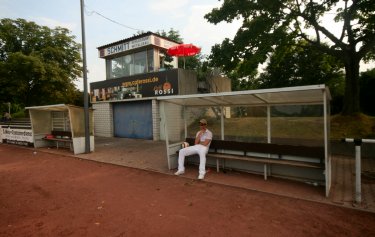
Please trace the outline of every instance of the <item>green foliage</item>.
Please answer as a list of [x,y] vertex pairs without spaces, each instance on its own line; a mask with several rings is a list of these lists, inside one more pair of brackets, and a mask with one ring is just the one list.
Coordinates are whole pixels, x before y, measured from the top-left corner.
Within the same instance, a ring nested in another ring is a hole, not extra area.
[[361,73],[360,78],[360,86],[361,94],[360,99],[361,109],[364,113],[368,115],[375,116],[375,105],[374,107],[375,95],[374,91],[375,85],[375,68],[371,69]]
[[362,138],[375,139],[375,117],[370,116],[360,113],[353,115],[344,115],[338,114],[331,117],[331,139],[352,138]]
[[260,86],[259,82],[260,82],[257,77],[257,70],[254,69],[254,70],[247,75],[243,76],[243,74],[238,71],[238,66],[235,70],[231,71],[228,75],[228,77],[232,79],[232,91],[251,90],[260,88]]
[[[213,66],[221,67],[227,73],[232,73],[235,69],[240,77],[250,75],[260,64],[265,62],[278,46],[292,45],[302,39],[306,41],[314,50],[331,56],[340,61],[345,68],[345,91],[343,109],[343,114],[354,114],[359,112],[359,64],[361,60],[373,59],[375,48],[375,5],[372,0],[354,1],[335,0],[331,1],[321,1],[305,0],[295,1],[273,0],[251,0],[247,1],[235,0],[225,0],[220,8],[215,8],[204,17],[210,22],[216,24],[222,21],[231,22],[236,19],[242,19],[242,25],[233,39],[226,39],[220,44],[215,45],[212,49],[210,57]],[[336,10],[336,20],[343,23],[341,38],[332,34],[324,25],[322,19],[327,13],[331,13]],[[316,32],[312,37],[311,32]],[[323,38],[329,42],[322,41]]]
[[[177,31],[172,28],[167,32],[166,32],[163,30],[155,32],[160,35],[176,42],[182,43],[182,39],[178,31]],[[164,58],[164,62],[166,62],[163,67],[169,69],[167,68],[171,68],[174,66],[167,64],[170,63],[173,61],[173,57],[167,54],[167,50],[161,50],[165,56]]]
[[53,29],[20,19],[15,20],[9,19],[1,19],[0,24],[0,101],[5,101],[24,106],[31,106],[62,103],[73,104],[80,101],[81,94],[75,87],[74,82],[81,74],[81,68],[80,45],[74,41],[75,37],[69,35],[69,30],[58,27]]
[[342,108],[342,98],[344,94],[344,77],[342,69],[343,67],[342,63],[333,56],[317,51],[306,42],[303,40],[291,45],[281,45],[276,47],[273,54],[271,55],[268,63],[264,71],[259,77],[257,81],[259,88],[271,88],[297,86],[321,84],[327,85],[330,89],[332,99],[331,113],[339,113]]
[[180,35],[180,33],[176,30],[175,30],[172,28],[167,32],[163,30],[159,30],[156,32],[157,34],[170,39],[176,42],[182,43],[183,41],[183,40]]
[[299,86],[315,84],[331,84],[329,82],[338,78],[343,82],[342,63],[331,56],[315,50],[304,41],[300,41],[294,45],[282,45],[277,47],[271,56],[264,73],[260,76],[262,88],[267,88],[287,86]]
[[11,114],[12,118],[12,119],[21,118],[27,118],[27,116],[26,116],[24,108],[20,108],[20,110],[17,110],[17,112]]
[[[199,69],[203,67],[203,56],[200,54],[196,54],[198,55],[188,57],[180,58],[178,58],[178,68],[183,68],[197,71],[198,75],[200,74]],[[162,36],[170,39],[177,42],[182,43],[183,43],[183,38],[181,38],[180,33],[172,28],[167,32],[163,31],[165,30],[157,31],[156,33]],[[166,53],[166,51],[164,52],[166,56],[164,60],[167,62],[172,62],[173,58]],[[199,76],[198,77],[199,80]]]

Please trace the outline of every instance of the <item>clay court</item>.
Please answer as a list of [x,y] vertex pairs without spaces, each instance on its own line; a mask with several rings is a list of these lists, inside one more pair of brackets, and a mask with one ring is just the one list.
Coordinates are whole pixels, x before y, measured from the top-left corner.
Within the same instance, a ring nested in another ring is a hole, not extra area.
[[[107,157],[112,157],[109,141],[105,141],[97,147],[97,152],[79,157],[70,156],[68,151],[36,150],[10,145],[0,144],[0,236],[375,236],[375,213],[362,208],[352,208],[326,201],[322,187],[316,187],[296,182],[273,179],[267,181],[266,190],[259,190],[221,183],[220,179],[234,180],[237,174],[217,174],[211,171],[204,181],[196,181],[195,176],[197,167],[187,167],[191,171],[182,177],[172,176],[173,171],[148,170],[147,166],[152,166],[152,161],[139,161],[144,167],[136,168],[94,161],[87,159],[91,154],[97,160],[107,147]],[[265,182],[258,174],[246,177],[255,188]],[[320,196],[321,200],[306,200],[301,197],[291,197],[299,193],[306,193],[308,199]],[[137,157],[137,151],[128,147],[128,157]],[[144,152],[152,152],[153,146],[145,146]],[[134,165],[134,160],[122,160]],[[284,193],[290,195],[283,195],[281,189],[288,189]],[[275,194],[271,192],[274,188]]]

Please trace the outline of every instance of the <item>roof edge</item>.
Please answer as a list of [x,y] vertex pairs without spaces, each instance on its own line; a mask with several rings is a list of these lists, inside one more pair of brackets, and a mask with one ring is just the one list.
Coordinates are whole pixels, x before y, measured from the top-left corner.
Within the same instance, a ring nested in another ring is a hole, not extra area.
[[155,35],[156,36],[175,43],[180,44],[182,43],[180,42],[178,42],[167,37],[159,35],[159,34],[154,33],[150,31],[143,33],[127,38],[114,42],[104,45],[97,47],[98,50],[102,49],[115,45],[128,41],[134,40],[140,38],[151,35]]

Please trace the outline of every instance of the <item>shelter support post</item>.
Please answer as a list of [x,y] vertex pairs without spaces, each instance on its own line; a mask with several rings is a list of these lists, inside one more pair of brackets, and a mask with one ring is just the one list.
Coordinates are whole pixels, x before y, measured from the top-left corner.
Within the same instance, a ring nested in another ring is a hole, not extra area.
[[356,168],[355,177],[356,182],[355,195],[355,199],[356,203],[360,204],[361,202],[361,146],[356,144],[355,149],[355,170]]
[[264,164],[264,180],[267,180],[267,164]]
[[224,131],[224,108],[225,107],[221,106],[221,138],[223,141],[225,136]]
[[270,143],[271,143],[271,108],[268,104],[267,109],[267,142]]
[[324,124],[324,139],[325,159],[325,173],[326,193],[326,197],[330,196],[329,195],[330,190],[331,186],[331,158],[329,155],[329,129],[329,117],[328,117],[330,113],[329,101],[327,99],[327,93],[324,89],[323,92],[323,98]]
[[[221,129],[221,140],[224,140],[225,136],[224,131],[224,108],[223,106],[219,107],[221,108],[220,125]],[[216,162],[217,172],[219,172],[219,159],[216,159]]]
[[184,121],[184,136],[186,139],[187,135],[187,124],[186,120],[187,116],[186,106],[183,106]]

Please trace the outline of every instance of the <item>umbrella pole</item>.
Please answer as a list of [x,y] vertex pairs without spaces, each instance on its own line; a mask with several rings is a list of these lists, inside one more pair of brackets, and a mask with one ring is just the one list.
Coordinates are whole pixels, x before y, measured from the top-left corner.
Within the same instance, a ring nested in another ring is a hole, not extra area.
[[183,57],[184,61],[184,70],[185,68],[185,57]]

